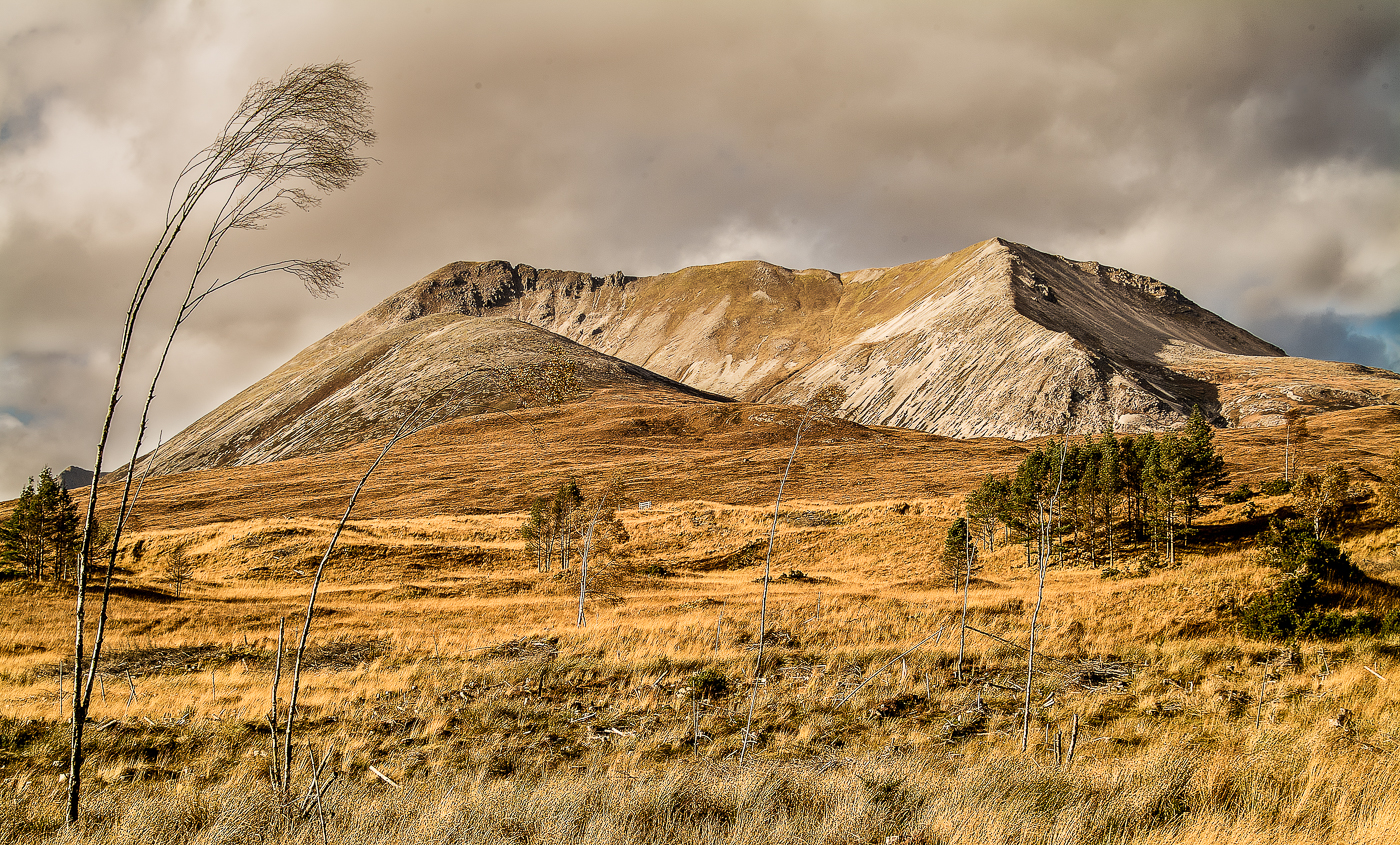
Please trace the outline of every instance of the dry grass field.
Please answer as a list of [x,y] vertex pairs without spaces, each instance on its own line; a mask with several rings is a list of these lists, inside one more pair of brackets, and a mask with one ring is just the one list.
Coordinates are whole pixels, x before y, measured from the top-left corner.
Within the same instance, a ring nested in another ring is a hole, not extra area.
[[[714,405],[591,415],[567,407],[527,412],[571,427],[569,438],[501,443],[483,419],[437,427],[397,446],[333,556],[317,610],[299,714],[294,789],[300,799],[323,761],[324,802],[286,809],[268,783],[270,686],[279,620],[296,625],[352,466],[368,465],[368,448],[266,466],[152,479],[142,496],[140,528],[123,542],[110,637],[92,713],[82,825],[63,828],[72,591],[13,579],[0,589],[0,842],[31,843],[1052,843],[1386,843],[1400,833],[1400,642],[1379,638],[1273,644],[1240,636],[1232,610],[1277,577],[1255,560],[1246,529],[1290,501],[1288,496],[1209,506],[1198,542],[1171,569],[1141,565],[1137,550],[1113,578],[1068,558],[1051,566],[1039,623],[1028,748],[1021,751],[1027,640],[1038,584],[1020,545],[999,546],[971,584],[962,678],[957,673],[963,596],[938,578],[934,562],[965,489],[1021,460],[1025,445],[836,426],[806,444],[778,526],[764,671],[758,681],[751,747],[740,763],[755,657],[764,544],[788,433],[781,416],[744,425],[713,418]],[[572,474],[589,493],[625,464],[625,542],[590,562],[586,627],[577,627],[578,569],[540,574],[518,535],[524,502]],[[1304,443],[1301,466],[1346,461],[1359,477],[1400,439],[1395,408],[1327,414]],[[1389,610],[1400,581],[1400,531],[1361,516],[1343,543],[1377,584],[1341,603]],[[1220,432],[1233,483],[1278,475],[1277,430]],[[163,579],[177,548],[195,568],[178,600]]]

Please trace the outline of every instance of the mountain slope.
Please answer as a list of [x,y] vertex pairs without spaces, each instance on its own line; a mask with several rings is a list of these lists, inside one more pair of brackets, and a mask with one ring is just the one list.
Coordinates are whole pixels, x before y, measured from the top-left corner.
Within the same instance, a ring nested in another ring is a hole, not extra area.
[[861,423],[901,426],[953,436],[1029,437],[1063,431],[1162,429],[1179,426],[1195,405],[1236,425],[1273,424],[1285,408],[1300,405],[1320,411],[1400,402],[1400,377],[1382,370],[1286,357],[1283,351],[1191,302],[1174,289],[1152,279],[1092,262],[1073,262],[995,238],[938,259],[838,275],[824,270],[793,271],[761,262],[733,262],[638,279],[616,274],[601,278],[491,262],[450,264],[400,294],[410,301],[431,291],[458,288],[475,313],[510,315],[701,389],[755,402],[801,402],[825,384],[841,384],[849,394],[843,413]]
[[544,330],[509,319],[471,317],[445,310],[408,319],[360,317],[307,348],[281,367],[192,424],[161,448],[155,473],[245,465],[326,453],[389,435],[425,400],[414,427],[475,414],[580,398],[599,390],[645,395],[653,402],[708,403],[725,400],[590,350]]
[[1187,300],[1178,291],[1152,279],[1090,262],[1075,262],[996,238],[937,259],[838,275],[824,270],[795,271],[756,261],[701,266],[644,278],[545,270],[498,261],[454,263],[434,272],[326,336],[177,436],[162,451],[159,472],[249,464],[324,453],[389,434],[416,404],[456,378],[462,381],[431,403],[430,422],[549,400],[523,381],[567,371],[576,382],[569,395],[604,389],[670,398],[656,401],[801,403],[822,387],[840,384],[848,394],[841,413],[850,420],[959,437],[985,436],[1027,438],[1050,434],[1175,428],[1198,404],[1217,421],[1245,427],[1278,424],[1290,408],[1324,411],[1400,403],[1400,375],[1370,368],[1295,358]]

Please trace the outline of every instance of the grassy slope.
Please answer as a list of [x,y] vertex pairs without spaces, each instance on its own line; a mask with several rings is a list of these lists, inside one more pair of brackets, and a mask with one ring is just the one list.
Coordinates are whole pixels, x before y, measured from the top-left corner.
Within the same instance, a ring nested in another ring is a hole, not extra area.
[[[1129,841],[1133,842],[1383,842],[1397,828],[1400,646],[1384,641],[1302,644],[1290,653],[1236,636],[1225,608],[1262,588],[1270,577],[1236,547],[1243,506],[1220,506],[1203,520],[1215,544],[1185,556],[1180,567],[1112,581],[1083,566],[1054,567],[1047,587],[1030,753],[1020,753],[1017,685],[1024,680],[1024,652],[995,638],[969,637],[966,683],[953,678],[959,598],[933,576],[931,562],[958,501],[953,494],[987,470],[1015,465],[1023,447],[994,440],[958,446],[864,430],[829,431],[804,448],[798,495],[781,524],[774,571],[802,570],[812,579],[774,584],[770,623],[793,638],[776,649],[759,696],[753,764],[736,765],[757,627],[757,560],[737,553],[762,538],[785,431],[777,422],[727,426],[681,406],[628,416],[649,421],[638,434],[603,436],[615,422],[586,423],[567,407],[535,412],[579,421],[571,463],[562,444],[499,456],[501,465],[532,463],[515,479],[466,468],[488,460],[487,440],[446,426],[403,450],[342,542],[318,618],[313,669],[306,683],[303,742],[334,750],[328,836],[342,842],[881,842],[892,834],[951,842]],[[277,619],[296,614],[330,524],[318,513],[343,495],[328,482],[365,457],[345,454],[264,477],[175,477],[148,491],[145,527],[125,546],[107,676],[94,707],[87,824],[81,842],[320,840],[316,820],[284,827],[264,783],[269,672]],[[68,651],[70,595],[13,581],[0,588],[0,714],[0,841],[72,841],[56,828],[64,741],[57,664]],[[630,541],[594,563],[588,628],[577,630],[574,573],[539,574],[519,550],[517,513],[464,514],[471,501],[497,511],[572,468],[588,486],[633,453],[649,461],[651,511],[624,511]],[[970,596],[971,625],[1013,643],[1024,642],[1036,589],[1020,547],[990,553]],[[1397,444],[1394,419],[1373,409],[1329,416],[1304,445],[1303,467],[1343,457],[1359,467]],[[1236,479],[1276,476],[1275,431],[1221,433]],[[1399,530],[1368,527],[1346,541],[1371,574],[1400,584]],[[197,561],[196,580],[178,601],[160,583],[163,562],[177,546]],[[835,701],[914,643],[940,628],[942,637],[896,662],[841,708]],[[1055,735],[1064,746],[1073,717],[1082,725],[1073,769],[1055,763]],[[709,669],[730,688],[698,698],[691,678]],[[903,715],[879,718],[871,708],[902,699]],[[1288,503],[1282,497],[1255,501],[1261,514]],[[1343,707],[1354,713],[1344,729],[1328,724]],[[377,781],[370,764],[399,781],[399,790]],[[225,502],[225,522],[210,522],[212,502]]]

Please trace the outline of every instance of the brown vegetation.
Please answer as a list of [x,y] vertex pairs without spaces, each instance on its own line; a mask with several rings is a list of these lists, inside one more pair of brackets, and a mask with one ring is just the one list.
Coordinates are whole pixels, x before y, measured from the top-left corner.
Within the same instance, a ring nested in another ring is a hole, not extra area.
[[[12,579],[0,589],[0,747],[0,842],[320,842],[389,842],[886,842],[1166,841],[1343,843],[1383,838],[1398,825],[1400,648],[1386,638],[1271,644],[1240,636],[1233,612],[1277,577],[1256,559],[1251,539],[1272,514],[1303,513],[1291,493],[1230,504],[1211,496],[1174,568],[1128,546],[1111,578],[1069,554],[1049,567],[1038,627],[1028,752],[1021,752],[1026,651],[1038,580],[1020,545],[1000,543],[971,582],[962,677],[956,672],[963,601],[939,575],[937,559],[964,496],[986,473],[1011,471],[1034,444],[969,441],[821,420],[804,436],[777,522],[763,673],[751,683],[772,502],[800,410],[698,401],[648,402],[628,392],[601,391],[580,402],[440,424],[398,444],[368,486],[329,563],[304,668],[291,786],[307,790],[312,755],[333,778],[318,812],[288,812],[268,783],[267,718],[279,623],[304,611],[308,586],[349,489],[345,479],[367,467],[376,443],[317,458],[148,479],[114,570],[117,597],[89,725],[89,787],[79,828],[63,829],[61,767],[69,708],[71,587]],[[1364,494],[1400,441],[1395,409],[1368,408],[1313,417],[1296,461],[1300,471],[1343,464],[1355,482],[1342,541],[1370,578],[1331,597],[1338,609],[1393,610],[1400,590],[1400,529],[1382,526]],[[520,533],[529,501],[572,477],[593,496],[624,466],[620,541],[589,558],[586,628],[577,628],[578,570],[540,572]],[[1217,432],[1233,478],[1257,486],[1282,475],[1280,430]],[[749,701],[755,702],[748,760],[738,765]],[[179,598],[167,586],[174,561],[190,571]]]
[[[781,509],[773,570],[803,573],[771,584],[769,654],[757,697],[749,761],[738,766],[757,633],[762,554],[706,565],[764,540],[772,509],[691,499],[620,511],[628,541],[590,562],[589,627],[576,629],[577,572],[538,573],[518,534],[524,513],[351,520],[329,569],[305,673],[294,783],[306,788],[309,758],[330,752],[326,836],[334,842],[883,842],[1164,841],[1187,842],[1357,842],[1393,831],[1399,794],[1400,652],[1386,640],[1277,645],[1240,638],[1229,609],[1265,587],[1269,575],[1230,539],[1183,553],[1178,566],[1107,579],[1091,568],[1051,566],[1041,618],[1029,753],[1019,752],[1026,638],[1037,582],[1015,545],[987,555],[971,589],[964,681],[954,678],[962,600],[937,579],[935,559],[961,500],[953,496],[846,503],[799,499]],[[70,597],[56,586],[9,581],[0,600],[13,623],[0,633],[0,776],[0,842],[321,842],[320,817],[285,817],[267,783],[266,711],[278,619],[297,613],[333,521],[309,517],[236,519],[212,525],[148,527],[123,543],[117,580],[131,591],[113,613],[110,656],[92,712],[90,788],[80,829],[63,831],[55,760],[62,756],[65,697],[58,694]],[[1400,582],[1399,529],[1356,533],[1345,542],[1373,577]],[[181,600],[158,590],[171,557],[180,551],[196,564]],[[1203,526],[1239,521],[1243,506],[1214,504]],[[1286,496],[1253,502],[1264,513],[1290,504]]]

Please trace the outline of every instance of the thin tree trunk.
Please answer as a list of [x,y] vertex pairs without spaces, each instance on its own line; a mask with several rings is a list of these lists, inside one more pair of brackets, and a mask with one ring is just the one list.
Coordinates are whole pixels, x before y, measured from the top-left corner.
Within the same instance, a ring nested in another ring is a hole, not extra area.
[[749,710],[745,728],[742,738],[739,762],[743,764],[750,741],[750,732],[755,708],[766,637],[766,608],[770,581],[771,561],[783,492],[798,450],[803,432],[811,414],[806,412],[801,419],[795,436],[794,445],[781,480],[776,502],[774,516],[771,524],[765,561],[761,599],[760,628]]
[[319,563],[314,577],[302,628],[294,658],[288,710],[285,724],[281,763],[282,793],[286,796],[290,787],[291,743],[305,652],[315,608],[315,604],[326,566],[360,493],[373,473],[393,446],[403,438],[417,429],[409,427],[422,408],[449,388],[467,378],[470,373],[453,380],[422,400],[404,419],[360,480],[352,494],[345,510]]
[[1065,459],[1066,445],[1062,443],[1057,484],[1055,491],[1048,504],[1048,510],[1041,515],[1041,532],[1042,538],[1039,564],[1037,601],[1032,617],[1028,651],[1028,663],[1024,702],[1024,712],[1022,746],[1023,753],[1027,751],[1031,718],[1031,698],[1038,617],[1043,603],[1044,586],[1050,539],[1049,532],[1055,506],[1063,480],[1063,472]]
[[590,555],[594,526],[591,522],[587,529],[585,537],[585,543],[580,566],[580,588],[578,613],[576,627],[584,627],[586,623],[585,615],[586,584],[588,559]]
[[956,673],[956,679],[960,684],[963,680],[963,664],[966,638],[970,581],[972,570],[972,556],[969,548],[966,555],[967,561],[967,570],[964,585],[964,599],[962,613],[959,649]]

